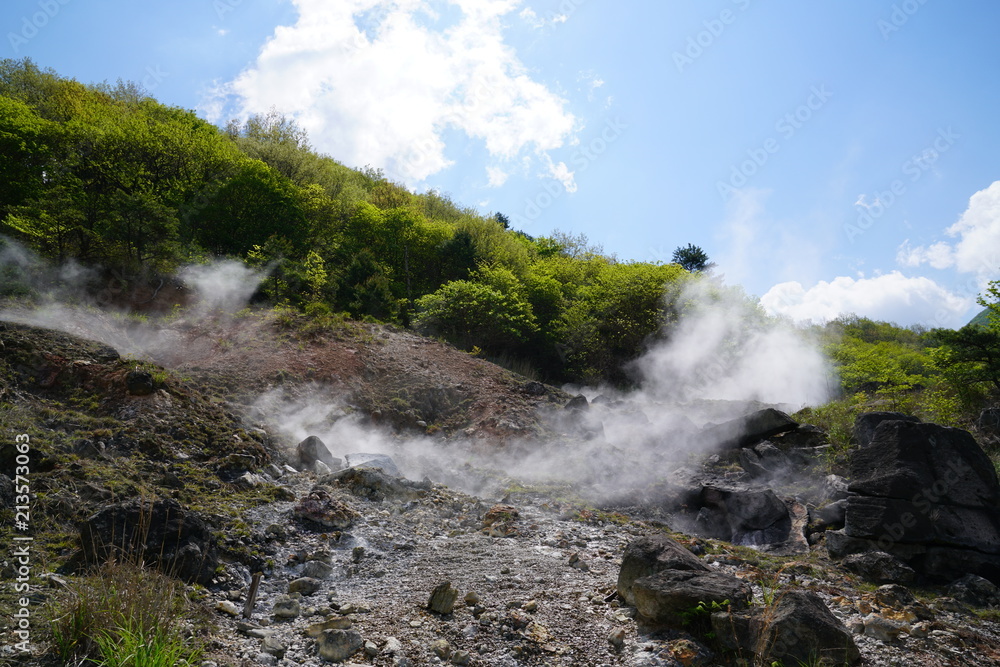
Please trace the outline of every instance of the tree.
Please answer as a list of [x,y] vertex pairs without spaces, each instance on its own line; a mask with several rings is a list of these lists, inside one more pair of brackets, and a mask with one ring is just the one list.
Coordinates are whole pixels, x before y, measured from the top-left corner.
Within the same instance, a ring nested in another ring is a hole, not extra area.
[[515,348],[526,341],[537,329],[537,323],[523,288],[509,270],[495,267],[481,270],[474,275],[475,280],[458,280],[447,283],[434,293],[426,295],[416,302],[420,313],[416,322],[417,328],[427,333],[442,335],[461,347],[479,346],[491,352],[504,352]]
[[702,272],[712,268],[716,265],[710,262],[707,254],[699,247],[689,243],[686,247],[678,247],[674,252],[672,258],[672,262],[680,265],[681,267],[690,272]]

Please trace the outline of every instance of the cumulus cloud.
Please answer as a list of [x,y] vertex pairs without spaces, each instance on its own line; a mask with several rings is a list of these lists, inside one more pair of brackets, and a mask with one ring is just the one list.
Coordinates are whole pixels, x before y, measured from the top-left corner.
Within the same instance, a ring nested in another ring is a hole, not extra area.
[[868,278],[838,277],[829,282],[821,281],[807,290],[800,282],[785,282],[774,286],[761,299],[761,304],[769,313],[786,316],[798,322],[823,323],[844,314],[854,314],[897,323],[901,325],[920,324],[933,327],[949,327],[963,324],[962,318],[975,303],[974,297],[957,295],[925,277],[908,277],[897,271]]
[[911,247],[908,241],[901,246],[896,259],[905,266],[919,266],[925,264],[937,269],[953,268],[962,273],[975,274],[981,283],[995,277],[1000,269],[1000,181],[996,181],[987,188],[972,195],[968,207],[958,221],[945,230],[946,235],[959,239],[952,243],[941,241],[928,246]]
[[[390,176],[412,185],[451,166],[444,137],[457,130],[486,147],[491,163],[539,160],[541,167],[553,171],[549,152],[569,144],[578,128],[575,116],[567,110],[567,101],[534,78],[505,39],[505,18],[517,10],[521,0],[344,0],[332,3],[321,0],[293,0],[300,16],[294,25],[278,27],[251,66],[216,91],[215,99],[206,100],[203,110],[218,117],[226,107],[239,116],[265,112],[273,107],[291,115],[308,131],[314,145],[348,164],[381,166]],[[520,12],[521,19],[530,20],[531,13]]]
[[955,255],[953,247],[945,242],[939,242],[926,247],[912,247],[907,239],[900,247],[897,254],[897,262],[904,266],[917,267],[923,264],[927,264],[936,269],[947,269],[955,264]]

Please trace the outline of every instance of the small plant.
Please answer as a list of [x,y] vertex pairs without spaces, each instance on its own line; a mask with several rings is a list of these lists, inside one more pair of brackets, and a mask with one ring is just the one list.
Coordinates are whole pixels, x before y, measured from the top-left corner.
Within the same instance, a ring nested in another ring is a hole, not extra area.
[[721,611],[729,611],[731,602],[727,599],[721,602],[715,601],[707,602],[699,600],[698,604],[680,613],[681,624],[690,631],[700,635],[706,639],[714,639],[715,635],[710,630],[710,618],[713,613]]

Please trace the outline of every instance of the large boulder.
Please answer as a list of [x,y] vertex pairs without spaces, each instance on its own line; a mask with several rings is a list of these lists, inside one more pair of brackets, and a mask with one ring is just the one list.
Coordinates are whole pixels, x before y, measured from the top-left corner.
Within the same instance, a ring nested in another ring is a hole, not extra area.
[[802,590],[789,590],[782,593],[770,608],[738,613],[717,612],[711,616],[713,630],[721,643],[728,648],[741,652],[751,653],[755,656],[754,664],[772,664],[779,663],[787,665],[808,664],[853,665],[859,663],[861,656],[851,634],[815,593]]
[[318,436],[310,435],[298,443],[296,450],[299,464],[303,469],[314,470],[317,462],[321,462],[327,466],[330,470],[339,470],[342,466],[342,461],[338,458],[333,456],[329,449],[326,445]]
[[880,412],[874,412],[864,413],[856,417],[853,429],[853,437],[859,447],[867,447],[871,442],[875,431],[878,425],[885,421],[899,421],[920,422],[917,418],[897,412],[878,411]]
[[848,489],[855,494],[906,500],[925,505],[940,504],[976,508],[996,508],[1000,502],[1000,484],[990,459],[967,431],[935,425],[898,420],[882,421],[876,428],[869,446],[858,449],[851,458],[852,481]]
[[773,477],[780,477],[791,471],[791,462],[787,455],[772,443],[765,441],[754,446],[742,448],[739,454],[740,465],[749,473],[751,477],[766,479]]
[[842,564],[845,568],[857,574],[867,581],[876,584],[911,584],[915,579],[916,574],[914,570],[897,558],[887,553],[879,551],[868,551],[849,555],[843,559]]
[[770,490],[736,490],[707,486],[702,489],[700,501],[702,508],[696,521],[697,528],[708,536],[746,546],[759,546],[784,543],[789,539],[792,526],[792,520],[785,503]]
[[151,503],[134,500],[107,506],[88,518],[81,527],[80,544],[85,562],[94,564],[112,560],[144,563],[186,581],[206,585],[210,583],[219,563],[218,544],[212,530],[197,514],[186,509],[173,499],[162,499]]
[[875,426],[869,443],[855,451],[851,461],[852,475],[843,531],[828,531],[827,546],[834,557],[872,550],[884,551],[902,560],[920,574],[935,580],[952,580],[969,572],[1000,582],[1000,483],[991,461],[967,431],[900,419],[884,419]]
[[755,444],[776,435],[796,430],[799,425],[789,415],[773,408],[767,408],[733,420],[712,426],[706,429],[704,433],[706,439],[713,444],[717,444],[724,448],[743,447]]
[[625,550],[617,583],[618,594],[629,604],[634,604],[633,585],[636,580],[666,570],[708,571],[707,566],[696,556],[685,547],[666,535],[657,535],[637,539],[628,544]]
[[347,468],[323,477],[321,483],[346,489],[352,494],[369,500],[379,502],[386,499],[392,499],[413,498],[429,490],[430,486],[429,482],[417,483],[388,473],[380,468],[363,466]]
[[631,588],[636,609],[642,617],[654,624],[680,629],[688,623],[691,612],[700,605],[712,605],[729,607],[735,610],[748,607],[753,593],[744,581],[726,573],[710,571],[668,569],[636,580]]

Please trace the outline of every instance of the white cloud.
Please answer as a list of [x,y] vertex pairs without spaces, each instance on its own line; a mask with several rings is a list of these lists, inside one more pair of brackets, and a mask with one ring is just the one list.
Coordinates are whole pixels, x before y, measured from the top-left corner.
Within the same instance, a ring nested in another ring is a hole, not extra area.
[[[333,3],[322,0],[293,0],[300,16],[294,26],[279,26],[252,65],[216,93],[229,101],[238,117],[275,108],[298,119],[317,148],[352,166],[370,164],[411,185],[451,166],[444,139],[446,130],[456,129],[485,146],[493,161],[538,160],[550,166],[549,152],[571,143],[578,121],[567,109],[567,101],[533,78],[505,39],[503,18],[517,9],[521,0],[343,0]],[[207,100],[203,108],[209,113],[222,114],[217,100]],[[454,15],[457,7],[461,15],[457,20],[445,21],[441,16]]]
[[953,268],[962,273],[975,274],[981,285],[1000,274],[1000,181],[996,181],[987,188],[972,195],[968,207],[957,222],[944,230],[948,236],[959,238],[953,243],[941,241],[928,246],[911,247],[908,241],[901,246],[896,259],[905,266],[918,266],[925,264],[937,269]]
[[945,231],[949,236],[961,238],[954,247],[955,266],[961,272],[978,274],[984,276],[995,276],[1000,268],[1000,181],[996,181],[987,188],[974,194],[970,199],[969,206],[958,221]]
[[547,175],[553,179],[561,183],[567,192],[572,193],[577,191],[577,185],[575,181],[575,173],[569,170],[568,166],[563,162],[554,163],[549,156],[545,156],[547,167]]
[[945,269],[953,266],[955,260],[953,247],[945,242],[939,242],[926,247],[911,247],[907,239],[900,247],[897,253],[897,262],[904,266],[917,267],[923,264],[927,264],[936,269]]
[[517,15],[532,27],[537,29],[544,27],[545,23],[544,20],[540,19],[535,11],[528,6]]
[[509,179],[509,174],[502,169],[495,167],[487,166],[487,173],[489,180],[489,187],[501,187]]
[[798,322],[825,322],[844,314],[855,314],[902,325],[921,324],[931,327],[951,327],[964,324],[963,318],[975,303],[974,298],[955,294],[926,277],[907,277],[896,270],[890,273],[869,278],[838,277],[829,282],[823,281],[806,290],[800,282],[787,282],[776,285],[761,298],[761,304],[769,313],[786,316]]

